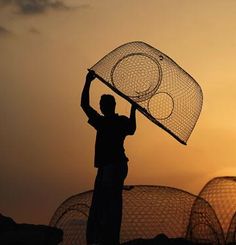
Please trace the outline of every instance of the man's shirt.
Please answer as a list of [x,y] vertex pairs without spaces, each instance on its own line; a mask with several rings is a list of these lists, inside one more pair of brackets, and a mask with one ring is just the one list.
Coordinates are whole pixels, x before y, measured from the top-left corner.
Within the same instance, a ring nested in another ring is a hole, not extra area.
[[117,114],[110,116],[103,116],[101,115],[93,109],[89,113],[89,118],[88,123],[96,129],[97,131],[95,147],[95,159],[94,161],[95,167],[100,167],[109,164],[118,164],[123,162],[127,162],[129,160],[125,154],[124,145],[125,136],[133,134],[134,130],[132,129],[132,125],[129,118],[125,116],[120,116]]

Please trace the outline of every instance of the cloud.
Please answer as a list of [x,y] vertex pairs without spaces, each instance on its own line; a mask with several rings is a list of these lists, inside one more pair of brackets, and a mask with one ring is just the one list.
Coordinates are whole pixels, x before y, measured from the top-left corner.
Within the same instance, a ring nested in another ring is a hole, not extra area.
[[2,7],[6,5],[8,5],[12,3],[12,0],[0,0],[0,7]]
[[4,6],[8,5],[12,5],[16,6],[19,12],[23,14],[35,14],[42,13],[49,9],[62,10],[68,9],[70,8],[66,5],[65,5],[63,1],[59,0],[0,0],[0,6],[4,7]]
[[87,9],[91,8],[91,5],[89,4],[82,4],[78,6],[73,7],[76,9]]
[[3,36],[9,35],[12,33],[10,31],[5,28],[1,26],[0,27],[0,37]]
[[30,33],[35,34],[40,34],[40,31],[37,29],[33,27],[32,26],[29,30]]
[[25,14],[30,14],[41,13],[45,11],[50,8],[53,9],[67,9],[66,5],[64,5],[64,3],[58,0],[57,1],[45,0],[29,0],[27,1],[19,0],[17,1],[21,12]]

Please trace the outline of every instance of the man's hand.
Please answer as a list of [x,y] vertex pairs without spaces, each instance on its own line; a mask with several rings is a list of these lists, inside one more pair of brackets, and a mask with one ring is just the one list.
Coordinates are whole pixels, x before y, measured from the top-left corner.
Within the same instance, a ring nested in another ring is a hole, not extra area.
[[90,97],[89,99],[90,88],[92,80],[94,80],[96,76],[95,77],[95,72],[91,70],[89,70],[88,75],[87,73],[85,84],[82,92],[81,99],[81,106],[84,111],[89,118],[90,113],[92,109],[92,107],[90,105]]
[[131,110],[135,111],[137,108],[137,107],[136,103],[132,103],[131,106]]
[[90,82],[96,78],[95,73],[94,71],[90,70],[89,71],[86,77],[86,82]]

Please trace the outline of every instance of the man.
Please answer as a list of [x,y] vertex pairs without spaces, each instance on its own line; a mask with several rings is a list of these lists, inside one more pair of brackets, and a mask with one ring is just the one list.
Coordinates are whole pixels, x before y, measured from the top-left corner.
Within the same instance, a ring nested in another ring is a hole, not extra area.
[[87,75],[85,85],[83,89],[81,100],[81,107],[89,118],[88,123],[96,129],[97,131],[95,147],[95,167],[98,168],[97,174],[95,182],[93,196],[88,219],[86,236],[87,240],[87,244],[114,245],[118,245],[119,243],[120,230],[122,214],[122,191],[125,179],[127,175],[128,169],[127,163],[128,159],[125,154],[124,146],[123,146],[126,135],[133,135],[136,129],[136,117],[135,113],[136,109],[133,104],[131,108],[130,117],[116,115],[115,110],[116,103],[113,95],[102,95],[100,102],[100,109],[103,115],[100,114],[90,106],[89,92],[91,83],[95,76],[95,72],[91,71]]

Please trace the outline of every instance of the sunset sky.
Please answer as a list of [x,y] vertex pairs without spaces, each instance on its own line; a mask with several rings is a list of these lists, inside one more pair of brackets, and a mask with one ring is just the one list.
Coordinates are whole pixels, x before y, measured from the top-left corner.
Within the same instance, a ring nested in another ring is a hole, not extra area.
[[[141,113],[137,112],[137,130],[135,135],[126,139],[125,147],[129,160],[129,174],[125,184],[147,184],[172,186],[197,194],[210,178],[223,175],[236,175],[236,58],[236,0],[74,0],[54,0],[35,1],[11,0],[0,0],[0,161],[1,165],[0,178],[0,213],[13,217],[18,222],[48,224],[53,213],[62,201],[70,196],[93,188],[93,183],[96,171],[93,166],[95,133],[94,129],[87,124],[87,119],[80,106],[80,97],[87,70],[106,54],[121,44],[132,41],[143,41],[164,52],[196,79],[203,91],[204,99],[202,112],[195,128],[186,146],[182,145],[167,133],[148,120]],[[92,105],[98,109],[99,97],[104,93],[115,94],[99,81],[95,80],[92,85],[91,94]],[[118,114],[130,115],[130,104],[116,95]]]

